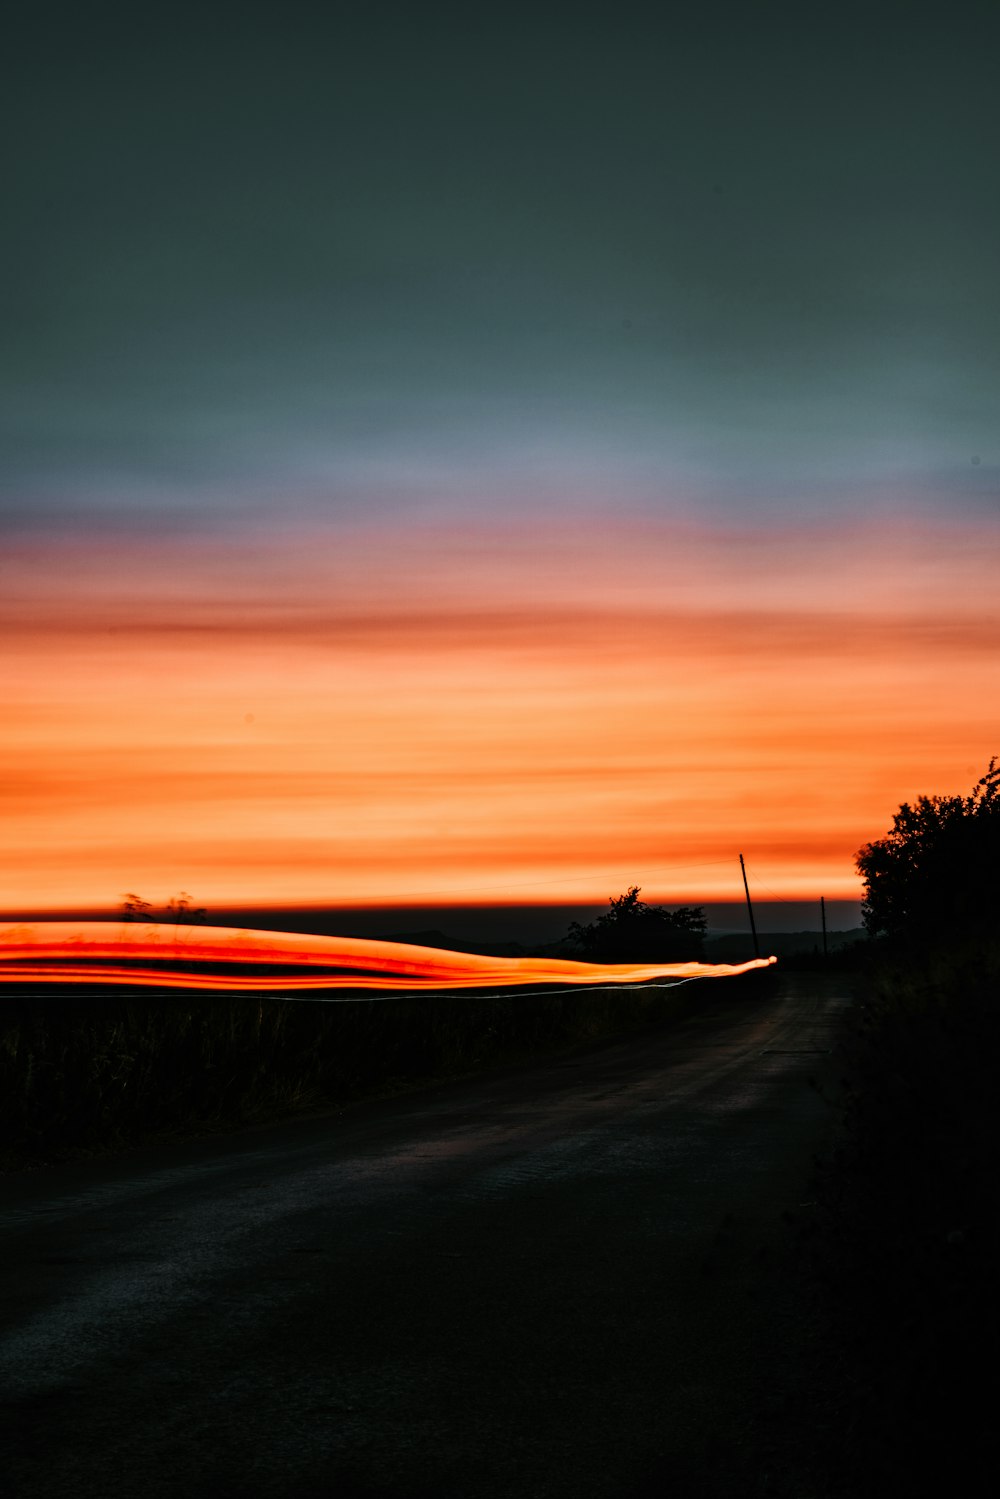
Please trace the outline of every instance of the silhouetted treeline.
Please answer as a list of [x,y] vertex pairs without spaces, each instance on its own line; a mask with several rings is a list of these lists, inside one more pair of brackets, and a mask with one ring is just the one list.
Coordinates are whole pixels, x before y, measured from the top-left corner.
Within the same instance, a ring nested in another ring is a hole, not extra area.
[[983,1355],[994,1347],[1000,1319],[996,1286],[1000,1225],[996,1188],[1000,1106],[995,1074],[1000,1041],[1000,942],[991,893],[1000,811],[994,761],[968,798],[921,798],[915,807],[901,806],[889,835],[862,848],[857,863],[866,880],[865,916],[869,929],[884,940],[872,946],[878,960],[848,1016],[841,1051],[840,1124],[836,1146],[819,1170],[811,1248],[827,1324],[827,1345],[817,1357],[839,1360],[839,1386],[826,1425],[843,1492],[864,1496],[919,1492],[970,1494],[989,1491],[995,1475],[992,1379],[984,1374]]
[[137,923],[154,923],[163,922],[177,924],[206,923],[208,910],[204,907],[195,907],[191,897],[185,890],[169,899],[162,915],[158,916],[150,902],[133,892],[126,893],[122,898],[120,911],[123,921]]

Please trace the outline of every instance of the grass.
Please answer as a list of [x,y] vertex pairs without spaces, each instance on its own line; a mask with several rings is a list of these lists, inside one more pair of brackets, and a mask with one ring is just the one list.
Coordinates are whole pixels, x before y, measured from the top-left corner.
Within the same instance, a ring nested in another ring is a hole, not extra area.
[[826,1395],[835,1408],[824,1415],[831,1469],[841,1475],[841,1492],[861,1496],[922,1491],[970,1494],[985,1492],[995,1462],[991,1366],[998,1322],[997,1264],[1000,1097],[996,1084],[1000,1032],[1000,951],[980,946],[881,962],[849,1015],[841,1051],[840,1126],[835,1147],[819,1167],[815,1191],[817,1202],[804,1242],[821,1313],[820,1359],[836,1367]]
[[106,998],[45,994],[5,1001],[0,1012],[0,1169],[7,1170],[114,1149],[157,1136],[238,1126],[409,1085],[600,1038],[648,1024],[689,1007],[698,985],[684,985],[673,991],[646,988],[487,997],[464,994],[331,1003],[219,995],[196,997],[168,992]]

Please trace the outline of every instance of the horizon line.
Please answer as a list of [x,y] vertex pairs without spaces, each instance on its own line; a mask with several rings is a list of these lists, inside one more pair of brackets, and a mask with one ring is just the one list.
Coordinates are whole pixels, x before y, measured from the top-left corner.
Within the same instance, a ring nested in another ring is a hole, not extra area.
[[[410,899],[336,900],[216,900],[206,908],[210,911],[281,911],[298,912],[319,911],[446,910],[561,909],[578,906],[597,907],[608,904],[618,897],[525,900],[505,899]],[[121,903],[79,901],[19,906],[10,908],[17,917],[88,911],[120,913]],[[822,898],[826,905],[861,905],[864,899],[860,893],[855,897],[786,895],[771,893],[753,898],[753,905],[819,905]],[[746,900],[739,896],[730,897],[688,895],[682,898],[653,896],[647,904],[734,906],[745,910]]]

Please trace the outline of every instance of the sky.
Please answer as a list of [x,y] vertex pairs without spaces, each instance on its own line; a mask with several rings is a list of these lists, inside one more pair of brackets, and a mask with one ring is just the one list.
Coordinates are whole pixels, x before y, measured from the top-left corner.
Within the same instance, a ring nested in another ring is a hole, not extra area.
[[600,901],[637,883],[648,900],[739,899],[738,851],[771,892],[792,899],[856,899],[855,851],[918,793],[968,791],[1000,747],[1000,326],[995,7],[615,6],[175,5],[26,7],[5,46],[0,382],[1,906],[12,911],[116,904],[127,890],[157,901],[185,888],[202,904]]

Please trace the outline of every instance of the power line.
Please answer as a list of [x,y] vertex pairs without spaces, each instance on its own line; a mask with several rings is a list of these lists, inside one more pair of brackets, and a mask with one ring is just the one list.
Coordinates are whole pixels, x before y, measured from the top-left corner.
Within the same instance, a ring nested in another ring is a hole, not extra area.
[[800,900],[792,900],[778,895],[756,878],[752,881],[756,888],[767,893],[773,902],[785,904],[809,904],[813,903],[807,897]]

